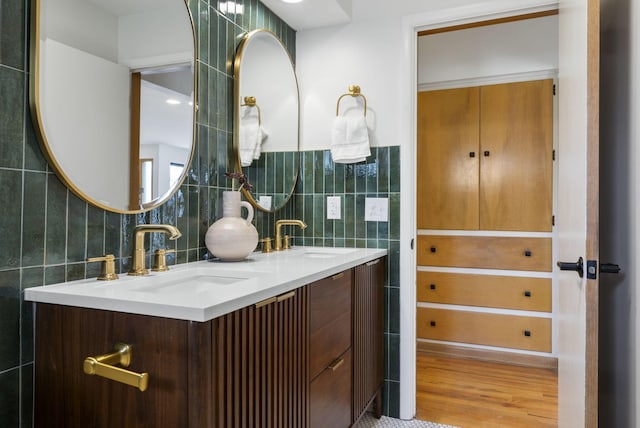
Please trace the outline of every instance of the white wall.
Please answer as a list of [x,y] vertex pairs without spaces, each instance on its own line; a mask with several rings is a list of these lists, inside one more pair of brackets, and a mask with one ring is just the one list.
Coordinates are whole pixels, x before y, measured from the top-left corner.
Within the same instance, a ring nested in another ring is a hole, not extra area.
[[[445,85],[451,82],[525,73],[542,72],[558,69],[558,15],[521,21],[422,36],[418,40],[418,85],[435,84]],[[510,75],[507,80],[512,80]]]

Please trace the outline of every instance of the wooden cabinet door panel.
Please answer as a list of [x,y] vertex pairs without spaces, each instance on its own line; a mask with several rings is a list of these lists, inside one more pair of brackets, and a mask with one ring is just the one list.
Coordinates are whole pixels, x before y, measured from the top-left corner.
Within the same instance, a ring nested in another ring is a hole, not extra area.
[[479,159],[479,135],[478,131],[479,115],[479,88],[467,88],[422,92],[418,94],[417,144],[417,159],[418,171],[416,175],[417,207],[417,229],[448,229],[477,230],[479,226],[478,209]]
[[351,350],[350,350],[335,360],[334,367],[327,367],[310,385],[310,428],[345,428],[350,426],[352,421],[351,410],[352,381],[351,377],[352,361]]
[[553,80],[533,81],[484,86],[480,90],[480,226],[481,230],[527,231],[551,231],[552,224],[553,120]]
[[551,278],[540,278],[505,276],[417,271],[417,296],[419,302],[423,302],[487,307],[522,310],[548,312],[552,311]]
[[534,317],[485,313],[427,308],[418,308],[417,315],[417,333],[419,338],[485,345],[526,350],[544,352],[551,352],[551,319]]
[[[38,332],[36,351],[36,372],[34,426],[39,427],[81,428],[142,427],[189,427],[188,390],[188,325],[186,321],[57,305],[37,304],[36,328]],[[149,376],[148,390],[142,392],[133,387],[94,375],[88,375],[83,372],[83,362],[86,357],[112,353],[117,342],[127,343],[132,346],[132,359],[128,370],[140,373],[147,372]]]

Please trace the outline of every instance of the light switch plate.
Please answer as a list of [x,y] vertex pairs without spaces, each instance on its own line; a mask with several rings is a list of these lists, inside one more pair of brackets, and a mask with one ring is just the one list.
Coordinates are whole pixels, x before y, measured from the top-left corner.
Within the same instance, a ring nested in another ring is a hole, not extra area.
[[327,209],[327,219],[333,220],[337,220],[341,219],[341,198],[338,196],[328,196],[326,205]]
[[388,198],[365,198],[365,221],[369,221],[388,222]]

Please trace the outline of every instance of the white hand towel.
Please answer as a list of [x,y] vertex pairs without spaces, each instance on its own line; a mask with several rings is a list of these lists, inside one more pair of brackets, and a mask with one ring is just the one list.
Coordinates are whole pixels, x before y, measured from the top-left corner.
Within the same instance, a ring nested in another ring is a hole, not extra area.
[[367,124],[365,116],[337,116],[334,120],[332,131],[332,138],[331,151],[334,163],[354,163],[364,161],[371,154],[370,149]]
[[241,166],[249,166],[251,165],[255,155],[257,145],[262,143],[262,138],[261,134],[257,108],[250,106],[243,106],[241,109],[241,120],[239,128],[239,147]]
[[258,132],[256,136],[256,143],[253,155],[253,159],[256,160],[260,159],[261,154],[262,150],[262,146],[267,138],[268,134],[262,126],[258,126]]

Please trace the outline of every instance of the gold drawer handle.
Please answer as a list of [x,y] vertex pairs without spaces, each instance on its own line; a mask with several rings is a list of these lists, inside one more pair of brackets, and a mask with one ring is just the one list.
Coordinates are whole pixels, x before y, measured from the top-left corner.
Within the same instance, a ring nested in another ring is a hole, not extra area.
[[327,368],[335,372],[344,362],[344,358],[338,358],[338,359],[331,363]]
[[255,304],[255,308],[257,309],[268,305],[277,301],[277,297],[273,297],[266,299]]
[[333,276],[332,275],[332,280],[336,280],[341,278],[345,276],[344,272],[340,272],[342,273],[337,274]]
[[138,388],[141,392],[147,390],[149,377],[148,373],[137,373],[123,369],[124,368],[114,366],[114,364],[119,364],[127,368],[131,361],[132,346],[125,344],[119,343],[115,345],[115,351],[109,354],[93,357],[87,357],[84,361],[83,368],[85,373],[91,375],[97,375]]
[[281,302],[289,299],[295,297],[296,293],[295,291],[292,291],[285,294],[280,295],[276,297],[277,302]]
[[371,261],[366,263],[366,266],[372,266],[378,264],[380,261],[380,259],[375,259],[377,260]]

